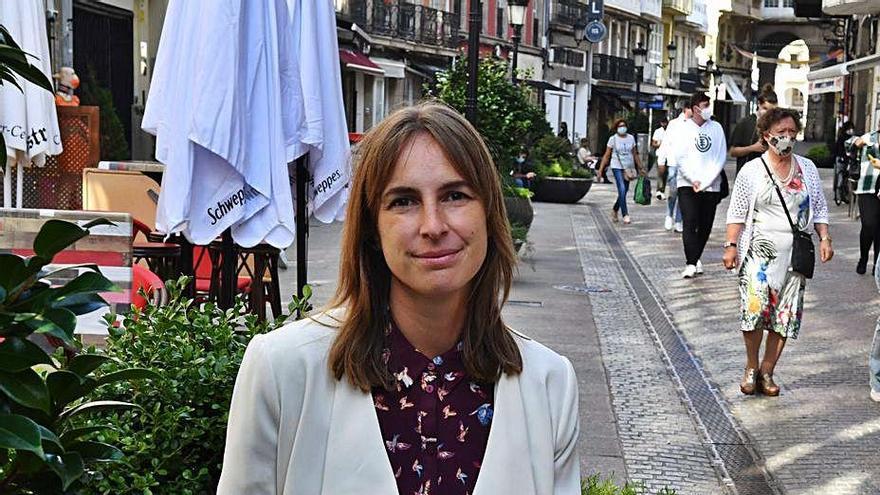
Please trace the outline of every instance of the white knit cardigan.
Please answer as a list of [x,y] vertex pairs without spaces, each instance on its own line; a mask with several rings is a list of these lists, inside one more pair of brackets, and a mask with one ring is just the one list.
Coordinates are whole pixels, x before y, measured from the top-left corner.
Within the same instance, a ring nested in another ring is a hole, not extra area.
[[[742,259],[748,251],[752,236],[754,211],[760,186],[764,183],[767,173],[760,158],[755,158],[744,165],[736,177],[727,214],[727,224],[733,224],[740,223],[745,225],[738,241],[738,265]],[[829,224],[827,203],[822,189],[822,185],[817,168],[811,160],[798,155],[792,155],[799,166],[804,180],[808,189],[811,210],[813,218],[813,224]],[[763,159],[768,160],[766,151]]]

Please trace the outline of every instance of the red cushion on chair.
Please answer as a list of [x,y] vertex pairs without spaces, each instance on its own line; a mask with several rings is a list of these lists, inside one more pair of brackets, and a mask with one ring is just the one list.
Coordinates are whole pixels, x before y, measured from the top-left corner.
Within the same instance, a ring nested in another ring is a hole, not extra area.
[[139,292],[142,287],[145,293],[149,296],[156,290],[164,290],[165,286],[161,279],[154,273],[148,269],[138,265],[132,265],[132,282],[131,303],[143,311],[148,302]]

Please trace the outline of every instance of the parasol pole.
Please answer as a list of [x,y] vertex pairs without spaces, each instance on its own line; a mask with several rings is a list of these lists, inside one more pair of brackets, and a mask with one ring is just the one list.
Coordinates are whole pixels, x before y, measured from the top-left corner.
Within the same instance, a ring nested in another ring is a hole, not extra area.
[[231,230],[232,229],[228,228],[223,231],[221,239],[221,260],[220,283],[219,306],[223,309],[228,309],[233,306],[236,289],[236,258],[235,254]]
[[23,188],[24,176],[23,172],[24,168],[20,162],[16,167],[17,174],[16,181],[16,204],[18,209],[23,208]]
[[6,208],[12,208],[11,185],[11,177],[12,173],[11,162],[8,158],[5,167],[5,171],[3,181],[4,204],[2,205]]
[[309,233],[308,224],[308,217],[306,191],[306,185],[308,177],[308,153],[296,159],[296,175],[295,179],[296,189],[296,239],[297,291],[297,297],[301,299],[303,296],[303,288],[307,283],[307,265],[308,237]]

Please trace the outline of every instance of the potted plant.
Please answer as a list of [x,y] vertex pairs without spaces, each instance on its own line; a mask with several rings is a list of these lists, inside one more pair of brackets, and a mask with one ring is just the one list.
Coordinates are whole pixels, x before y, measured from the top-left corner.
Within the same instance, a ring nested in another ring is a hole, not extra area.
[[518,225],[524,227],[527,231],[530,227],[534,217],[534,212],[530,198],[535,194],[526,187],[518,187],[514,185],[506,185],[504,188],[504,201],[508,219],[512,225]]
[[535,164],[535,170],[537,177],[533,187],[535,201],[559,203],[575,203],[584,197],[591,188],[595,174],[591,168],[575,167],[570,147],[567,141],[552,135],[546,135],[539,140],[532,154]]

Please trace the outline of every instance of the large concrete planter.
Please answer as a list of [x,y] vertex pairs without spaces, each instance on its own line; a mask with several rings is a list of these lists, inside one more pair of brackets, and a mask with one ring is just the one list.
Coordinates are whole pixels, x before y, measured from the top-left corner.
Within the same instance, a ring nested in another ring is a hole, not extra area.
[[530,198],[516,197],[510,197],[504,196],[504,202],[508,218],[511,224],[517,224],[529,229],[534,217],[534,212]]
[[532,198],[536,201],[556,203],[576,203],[586,195],[590,189],[593,183],[593,179],[570,178],[554,177],[546,177],[537,181],[533,187],[534,197]]

